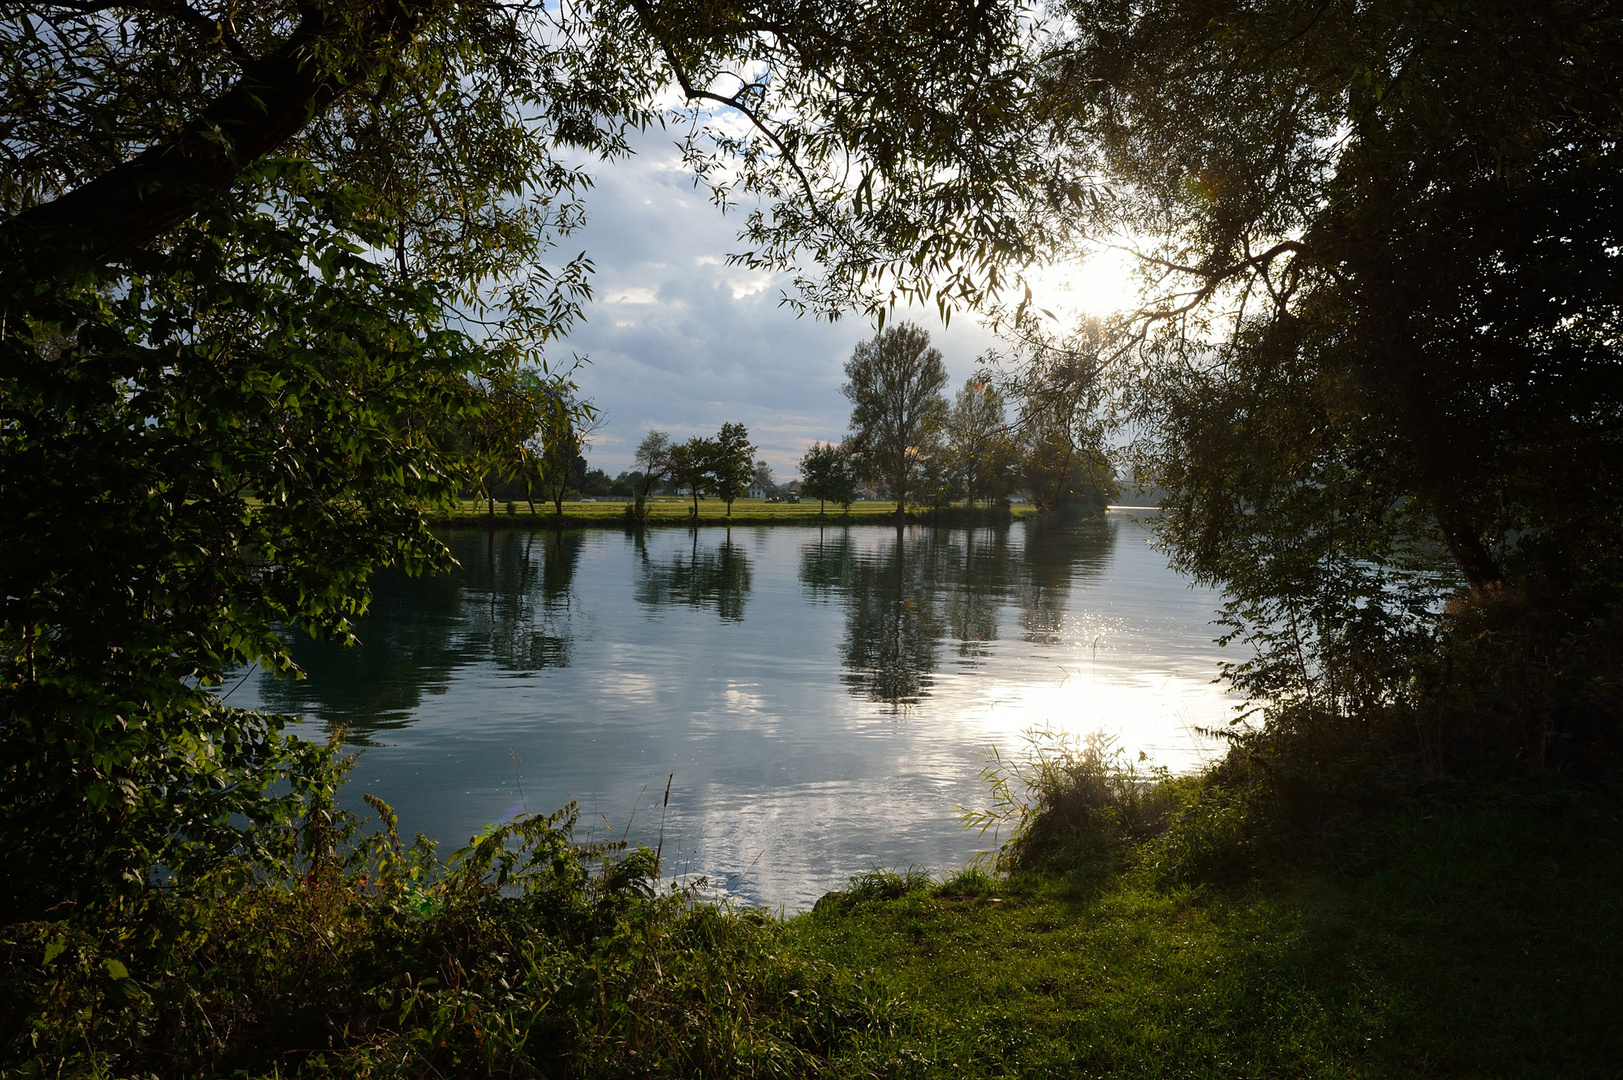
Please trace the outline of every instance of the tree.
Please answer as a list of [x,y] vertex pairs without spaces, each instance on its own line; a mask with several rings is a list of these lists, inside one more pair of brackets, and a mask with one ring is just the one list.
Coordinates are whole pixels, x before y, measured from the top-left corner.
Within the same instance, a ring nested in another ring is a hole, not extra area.
[[1009,434],[1003,395],[993,384],[989,375],[982,373],[970,377],[958,393],[945,421],[944,430],[947,446],[948,468],[962,489],[967,504],[973,506],[978,496],[988,501],[1005,498],[1013,486],[1013,473],[1018,457]]
[[847,514],[857,492],[857,471],[852,457],[843,447],[814,441],[799,463],[802,480],[802,495],[818,497],[820,505],[820,514],[825,513],[825,501],[836,501]]
[[859,343],[844,369],[849,381],[841,391],[852,403],[850,448],[872,477],[884,484],[896,500],[898,514],[904,513],[907,496],[914,488],[920,456],[930,452],[946,412],[946,402],[941,392],[948,380],[939,350],[929,347],[929,333],[912,324],[904,323],[882,329],[872,341]]
[[754,466],[754,473],[752,484],[759,487],[764,491],[773,491],[776,487],[773,472],[768,462],[763,459],[757,459]]
[[575,425],[573,411],[561,400],[555,406],[538,436],[535,456],[537,481],[546,498],[554,504],[555,515],[562,516],[562,503],[571,489],[579,489],[586,476],[586,460],[583,453],[582,433]]
[[744,494],[755,475],[753,460],[756,447],[748,442],[747,429],[741,424],[725,422],[714,440],[710,441],[711,456],[709,466],[711,490],[726,503],[726,512],[730,518],[732,503]]
[[669,475],[679,488],[688,490],[693,501],[692,514],[697,517],[700,497],[712,492],[713,476],[712,464],[718,454],[714,440],[698,437],[692,437],[682,443],[671,447],[669,455]]
[[[1009,90],[1024,78],[1014,7],[933,2],[904,9],[775,3],[544,5],[423,0],[293,2],[204,13],[186,5],[36,4],[0,15],[0,56],[10,79],[0,189],[0,598],[0,725],[8,911],[151,888],[158,865],[175,881],[200,859],[266,851],[310,787],[293,776],[314,760],[271,719],[226,708],[208,692],[231,669],[254,662],[292,671],[278,625],[345,638],[374,567],[443,568],[448,556],[425,522],[464,483],[457,438],[475,423],[479,382],[528,365],[556,375],[542,349],[566,330],[587,295],[590,260],[547,257],[579,221],[587,174],[574,163],[625,152],[624,132],[665,118],[655,103],[676,87],[688,161],[718,192],[755,191],[767,208],[747,221],[754,264],[786,268],[812,250],[832,268],[824,283],[802,278],[802,297],[825,309],[934,287],[911,268],[942,264],[950,249],[987,253],[1010,223],[971,193],[1002,190],[1010,167],[1036,168],[1027,140],[1007,136],[962,153],[965,126],[1018,133]],[[1000,250],[955,271],[964,290],[986,288]],[[748,133],[706,121],[711,107],[743,116]]]
[[667,432],[653,430],[644,435],[635,452],[635,461],[640,470],[634,488],[634,517],[640,521],[646,517],[646,498],[671,472],[671,458],[672,446]]
[[601,418],[590,403],[577,400],[572,386],[559,382],[546,387],[539,423],[524,445],[524,456],[516,477],[523,485],[531,513],[535,513],[534,495],[539,489],[544,499],[553,503],[556,515],[561,516],[563,502],[571,489],[580,490],[586,482],[587,464],[583,453],[584,439],[601,424]]
[[1623,265],[1623,225],[1615,195],[1623,175],[1623,67],[1612,4],[1253,4],[1225,7],[1174,0],[1135,5],[1073,0],[1070,41],[1057,50],[1043,93],[1063,129],[1064,153],[1117,186],[1087,228],[1122,226],[1143,237],[1148,293],[1112,345],[1122,415],[1139,433],[1139,472],[1168,491],[1162,534],[1179,566],[1229,591],[1232,628],[1255,642],[1256,658],[1233,671],[1243,689],[1318,730],[1343,717],[1350,732],[1384,729],[1440,766],[1492,759],[1546,762],[1549,740],[1599,747],[1623,744],[1612,660],[1623,554],[1623,383],[1617,372],[1619,301],[1614,284]]
[[530,444],[546,422],[559,389],[548,385],[533,369],[515,370],[501,368],[477,382],[477,410],[463,423],[468,469],[477,486],[477,493],[486,497],[488,514],[494,516],[494,490],[497,484],[513,480],[523,483],[528,496],[534,471],[530,456]]
[[1100,507],[1117,493],[1113,471],[1104,447],[1104,423],[1101,415],[1103,351],[1108,329],[1097,320],[1089,320],[1068,341],[1050,342],[1031,350],[1006,384],[1016,403],[1023,477],[1038,506],[1057,511],[1076,506]]

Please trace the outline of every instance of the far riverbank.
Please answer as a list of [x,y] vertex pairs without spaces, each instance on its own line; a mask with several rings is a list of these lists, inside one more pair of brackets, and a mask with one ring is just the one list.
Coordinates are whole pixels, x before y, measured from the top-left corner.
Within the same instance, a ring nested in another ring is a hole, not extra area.
[[[719,499],[701,499],[695,516],[692,500],[669,497],[648,501],[643,527],[704,526],[813,525],[826,526],[898,524],[994,525],[1041,515],[1042,511],[1034,505],[954,507],[939,509],[912,508],[899,518],[893,503],[886,501],[854,502],[847,513],[832,505],[820,509],[816,502],[787,503],[745,498],[734,502],[729,515],[727,504]],[[628,501],[564,501],[561,514],[549,503],[537,503],[533,514],[527,503],[496,502],[493,513],[485,501],[464,499],[452,514],[435,517],[436,524],[464,527],[503,528],[622,528],[629,524]]]

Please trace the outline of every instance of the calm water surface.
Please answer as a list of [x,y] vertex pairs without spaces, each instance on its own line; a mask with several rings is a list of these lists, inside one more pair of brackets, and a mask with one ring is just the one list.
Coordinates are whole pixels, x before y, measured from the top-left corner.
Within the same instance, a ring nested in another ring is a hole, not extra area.
[[[309,679],[295,683],[255,674],[232,700],[348,727],[362,753],[347,796],[374,791],[396,807],[403,831],[437,836],[446,852],[492,821],[580,802],[583,830],[655,843],[662,824],[667,871],[706,876],[713,893],[795,910],[871,866],[954,868],[991,842],[959,829],[960,808],[985,803],[979,772],[988,746],[1018,751],[1023,730],[1106,731],[1172,769],[1196,767],[1214,750],[1194,729],[1226,724],[1235,702],[1211,683],[1224,652],[1212,643],[1217,597],[1170,572],[1135,511],[1118,510],[1077,526],[963,530],[840,528],[658,529],[638,538],[612,531],[456,532],[446,538],[462,568],[432,581],[382,575],[354,650],[303,642],[294,650]],[[668,775],[675,773],[668,812],[659,807]]]

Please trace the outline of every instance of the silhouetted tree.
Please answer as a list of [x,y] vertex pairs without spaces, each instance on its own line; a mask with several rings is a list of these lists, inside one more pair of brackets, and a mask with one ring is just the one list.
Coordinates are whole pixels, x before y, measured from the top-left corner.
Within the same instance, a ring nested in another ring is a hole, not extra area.
[[841,446],[814,442],[801,459],[799,466],[802,478],[801,493],[803,497],[815,497],[819,499],[820,513],[824,513],[826,500],[837,502],[846,513],[856,497],[858,480],[856,465],[851,455]]
[[929,333],[909,322],[884,328],[873,340],[859,343],[844,369],[848,380],[841,392],[852,402],[851,435],[846,444],[867,475],[885,486],[896,502],[898,515],[903,512],[918,475],[920,459],[932,453],[947,409],[942,390],[948,381],[940,352],[929,345]]

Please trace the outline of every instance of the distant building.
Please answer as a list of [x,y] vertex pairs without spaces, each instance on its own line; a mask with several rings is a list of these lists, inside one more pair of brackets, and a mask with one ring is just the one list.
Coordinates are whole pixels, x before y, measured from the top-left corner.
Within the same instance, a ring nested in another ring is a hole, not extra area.
[[764,484],[758,480],[751,483],[744,496],[750,499],[760,499],[772,501],[782,501],[782,492],[777,484],[769,482]]

